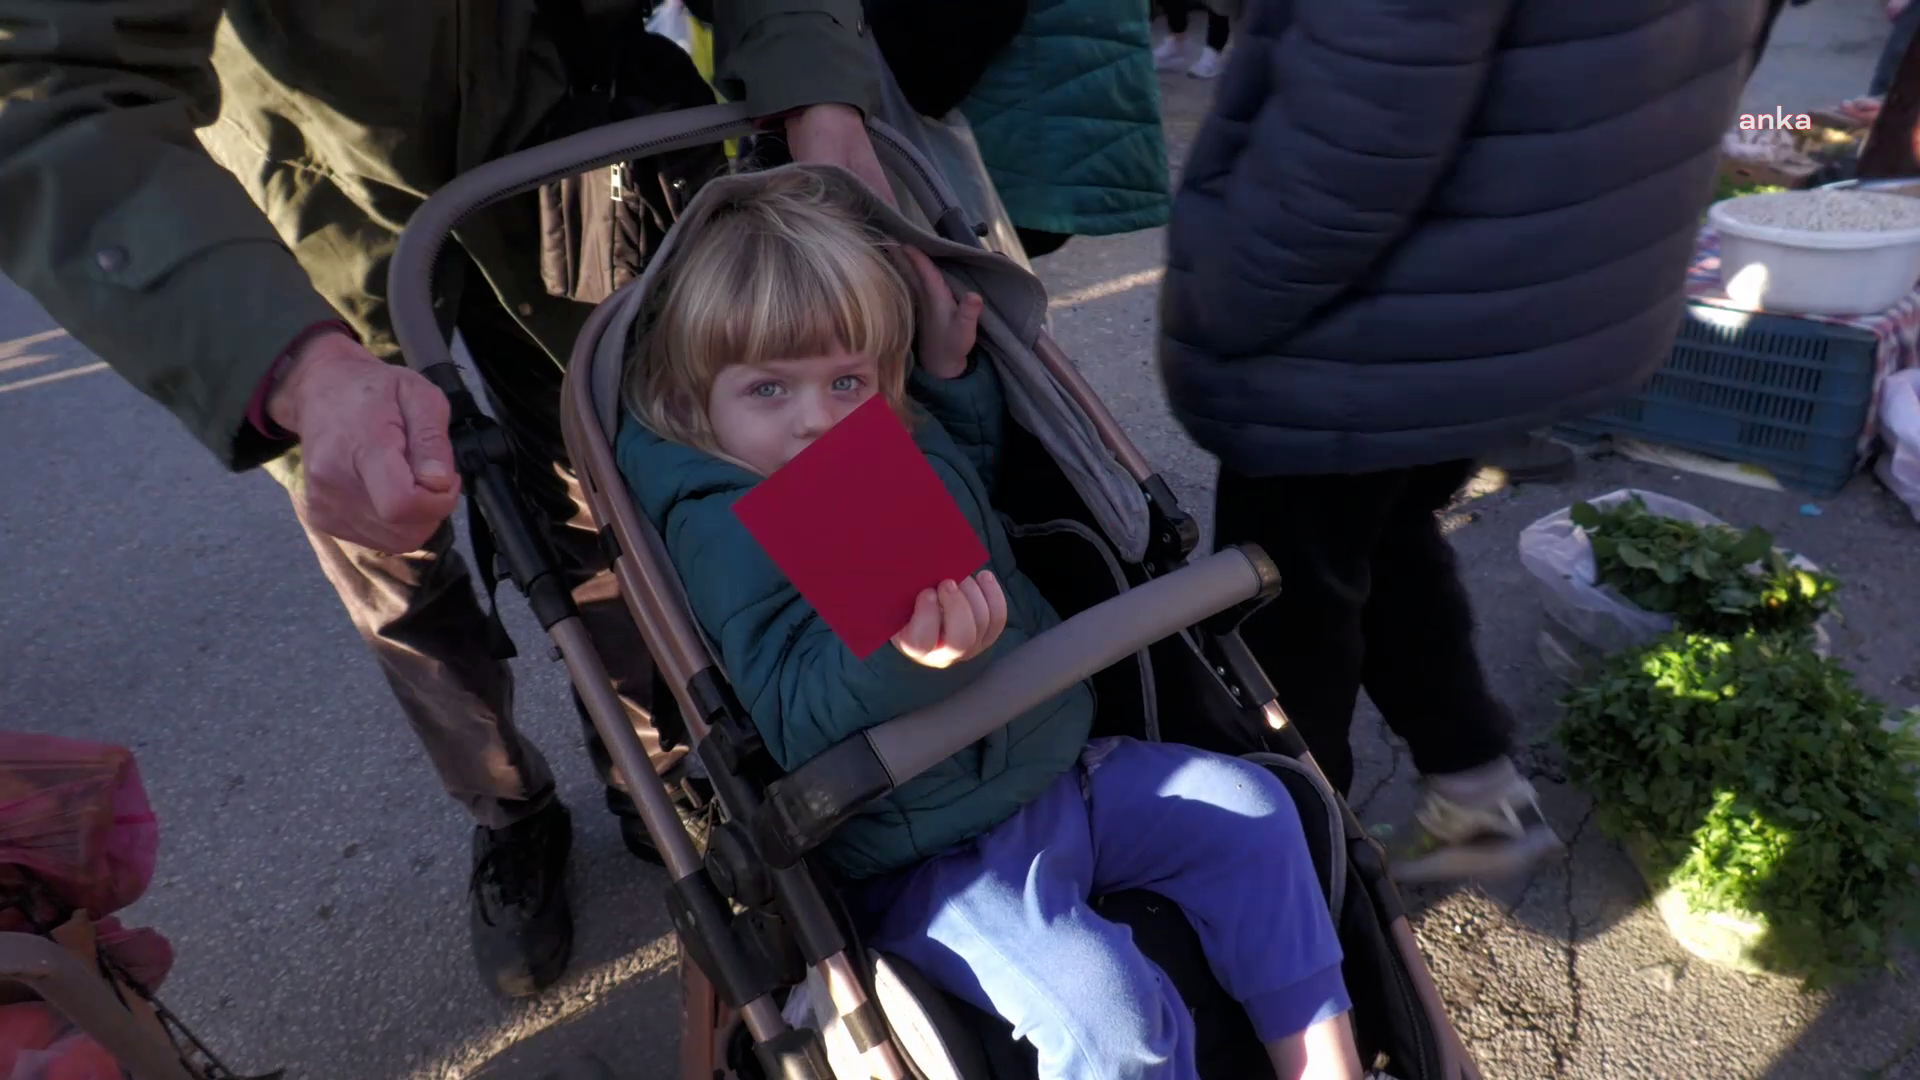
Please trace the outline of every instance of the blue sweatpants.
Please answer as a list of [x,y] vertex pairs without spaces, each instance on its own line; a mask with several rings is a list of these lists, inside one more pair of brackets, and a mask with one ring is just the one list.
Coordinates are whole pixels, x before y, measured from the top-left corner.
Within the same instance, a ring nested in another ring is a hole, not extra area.
[[1098,739],[1042,796],[984,835],[860,891],[855,906],[869,913],[869,944],[908,960],[939,988],[1007,1020],[1037,1048],[1041,1080],[1196,1079],[1193,1021],[1167,976],[1138,950],[1126,928],[1100,917],[1088,903],[1092,896],[1136,888],[1151,890],[1178,904],[1194,925],[1215,978],[1246,1009],[1262,1041],[1293,1035],[1351,1007],[1340,972],[1341,951],[1291,798],[1271,772],[1251,763],[1186,747],[1124,739]]

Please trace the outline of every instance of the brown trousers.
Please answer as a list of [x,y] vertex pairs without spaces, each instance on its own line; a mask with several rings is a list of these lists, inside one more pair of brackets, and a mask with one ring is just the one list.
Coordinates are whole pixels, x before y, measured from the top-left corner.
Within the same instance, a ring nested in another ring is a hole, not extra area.
[[[301,517],[322,569],[368,644],[449,795],[465,806],[479,824],[498,829],[526,817],[553,800],[553,777],[541,752],[518,732],[513,721],[513,676],[506,662],[492,657],[483,610],[451,522],[443,524],[422,550],[402,555],[386,555],[317,531]],[[469,270],[456,302],[437,305],[455,312],[447,332],[457,327],[483,383],[486,401],[512,441],[520,499],[534,527],[545,531],[591,636],[657,769],[667,770],[685,751],[661,752],[650,718],[655,674],[642,638],[623,605],[565,451],[558,421],[562,370],[507,312],[479,273]],[[585,735],[596,769],[610,788],[624,788],[590,724]],[[301,482],[297,448],[268,468],[293,493]],[[546,642],[519,642],[522,651],[545,655]],[[499,590],[502,605],[517,602],[508,581]]]

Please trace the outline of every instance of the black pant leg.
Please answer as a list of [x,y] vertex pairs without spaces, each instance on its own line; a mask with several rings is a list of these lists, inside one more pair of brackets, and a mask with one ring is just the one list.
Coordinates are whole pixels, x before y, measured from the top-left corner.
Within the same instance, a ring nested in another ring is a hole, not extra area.
[[1410,469],[1399,499],[1386,518],[1371,557],[1372,589],[1363,611],[1364,643],[1363,685],[1393,731],[1407,743],[1416,766],[1425,775],[1458,772],[1491,762],[1510,750],[1512,714],[1491,692],[1474,646],[1474,619],[1453,548],[1441,531],[1436,517],[1472,473],[1472,464],[1460,461]]
[[1279,596],[1243,624],[1243,638],[1276,687],[1279,702],[1306,741],[1329,780],[1344,794],[1352,784],[1354,766],[1349,734],[1365,664],[1364,610],[1372,587],[1370,554],[1388,517],[1399,502],[1407,476],[1399,472],[1346,476],[1286,476],[1253,478],[1222,470],[1216,494],[1216,546],[1255,542],[1275,561],[1282,579]]
[[1227,16],[1210,12],[1207,25],[1206,46],[1218,52],[1225,50],[1230,34],[1230,20]]
[[[686,751],[663,751],[651,720],[657,681],[649,653],[619,593],[564,445],[559,418],[564,370],[507,310],[477,268],[469,264],[459,291],[456,322],[495,415],[508,436],[515,454],[515,484],[534,526],[543,531],[572,591],[584,624],[656,769],[665,773]],[[612,789],[624,787],[595,731],[583,718],[588,751],[599,775]],[[522,197],[491,212],[538,214],[530,198]]]

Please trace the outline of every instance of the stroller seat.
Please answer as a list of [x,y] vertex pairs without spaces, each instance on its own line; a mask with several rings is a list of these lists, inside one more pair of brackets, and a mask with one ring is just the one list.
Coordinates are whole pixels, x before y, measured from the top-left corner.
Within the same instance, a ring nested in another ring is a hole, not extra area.
[[[1190,558],[1199,530],[1045,331],[1045,289],[1013,261],[977,247],[973,223],[910,137],[877,120],[869,125],[876,149],[903,198],[895,212],[838,169],[819,170],[860,194],[877,226],[924,251],[956,282],[986,298],[979,339],[1003,378],[1011,421],[996,500],[1019,562],[1064,620],[993,663],[952,698],[869,729],[785,774],[773,765],[690,611],[659,536],[634,505],[612,458],[627,337],[656,274],[652,269],[597,306],[577,341],[562,394],[564,438],[626,602],[672,695],[656,725],[693,747],[722,812],[703,856],[697,853],[657,780],[565,593],[532,552],[515,562],[513,537],[527,534],[501,453],[477,450],[488,423],[473,404],[433,320],[429,290],[434,259],[458,220],[490,203],[562,175],[755,133],[743,107],[719,105],[618,123],[501,159],[454,180],[415,213],[392,263],[390,294],[395,329],[408,360],[449,393],[456,446],[472,507],[498,536],[512,575],[566,659],[574,684],[622,773],[668,867],[667,903],[681,941],[684,1006],[681,1070],[685,1079],[804,1077],[1024,1080],[1035,1075],[1033,1056],[1004,1022],[937,991],[900,958],[864,953],[830,882],[806,856],[859,808],[1076,682],[1091,678],[1100,704],[1095,732],[1180,742],[1254,759],[1275,772],[1295,799],[1340,937],[1362,1061],[1403,1080],[1478,1076],[1439,1004],[1376,845],[1320,775],[1235,628],[1279,587],[1273,565],[1255,548]],[[1136,942],[1172,979],[1195,1016],[1202,1076],[1271,1075],[1248,1018],[1214,981],[1185,916],[1163,897],[1136,891],[1096,898],[1099,911],[1132,929]],[[652,261],[656,269],[700,211],[697,194]],[[781,1015],[804,985],[813,1007]]]
[[[938,990],[907,961],[881,952],[866,959],[876,999],[904,1055],[922,1080],[1032,1080],[1038,1073],[1033,1046],[1016,1040],[1006,1020]],[[1094,897],[1092,907],[1104,917],[1127,927],[1140,951],[1167,975],[1194,1019],[1196,1056],[1207,1076],[1271,1076],[1270,1065],[1246,1013],[1216,981],[1205,959],[1199,937],[1175,903],[1151,891],[1137,888]],[[1316,869],[1328,902],[1337,909],[1345,892],[1344,859],[1338,833],[1336,800],[1306,765],[1280,755],[1253,755],[1281,779],[1300,810]]]

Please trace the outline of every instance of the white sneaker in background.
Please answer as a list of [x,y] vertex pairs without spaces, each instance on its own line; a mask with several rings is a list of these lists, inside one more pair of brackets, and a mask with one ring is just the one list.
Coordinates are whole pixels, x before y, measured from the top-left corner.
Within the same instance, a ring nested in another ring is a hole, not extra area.
[[1170,35],[1162,40],[1152,53],[1156,69],[1162,71],[1176,71],[1186,63],[1186,44],[1184,35]]
[[1201,79],[1211,79],[1217,77],[1224,68],[1223,54],[1208,46],[1188,70],[1189,76]]

